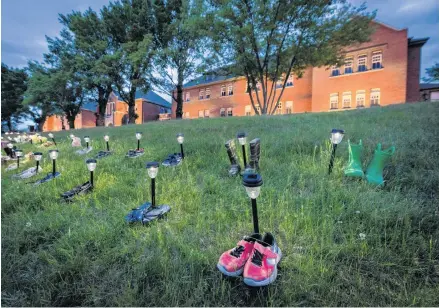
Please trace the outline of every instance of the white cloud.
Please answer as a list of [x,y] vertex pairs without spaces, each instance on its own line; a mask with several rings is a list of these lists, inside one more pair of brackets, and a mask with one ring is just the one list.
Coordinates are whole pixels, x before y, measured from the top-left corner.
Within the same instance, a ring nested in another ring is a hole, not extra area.
[[416,0],[407,0],[397,11],[397,13],[402,14],[408,13],[413,14],[415,14],[423,12],[428,12],[435,9],[438,5],[439,2],[436,0],[422,0],[424,1]]

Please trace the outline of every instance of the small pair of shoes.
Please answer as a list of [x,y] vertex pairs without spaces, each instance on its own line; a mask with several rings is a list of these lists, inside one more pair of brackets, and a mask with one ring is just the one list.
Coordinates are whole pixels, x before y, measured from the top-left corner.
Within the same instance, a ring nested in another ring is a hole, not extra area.
[[157,219],[163,218],[165,214],[167,214],[171,209],[169,205],[163,205],[152,207],[152,204],[149,202],[145,202],[144,204],[137,208],[132,209],[129,213],[125,218],[125,222],[131,223],[142,222],[142,224],[146,224]]
[[275,281],[277,274],[277,266],[281,259],[282,255],[281,251],[271,233],[266,233],[263,238],[260,234],[256,233],[245,237],[239,241],[236,247],[225,252],[221,256],[218,262],[217,267],[224,275],[232,277],[243,275],[245,284],[251,286],[256,287],[265,286]]
[[162,165],[167,167],[170,166],[175,166],[179,165],[182,161],[182,157],[181,153],[176,153],[172,154],[169,154],[167,158],[162,162]]
[[135,149],[137,150],[131,150],[133,149],[127,151],[126,157],[131,158],[135,158],[140,156],[144,154],[144,149],[142,148],[138,149],[140,150]]

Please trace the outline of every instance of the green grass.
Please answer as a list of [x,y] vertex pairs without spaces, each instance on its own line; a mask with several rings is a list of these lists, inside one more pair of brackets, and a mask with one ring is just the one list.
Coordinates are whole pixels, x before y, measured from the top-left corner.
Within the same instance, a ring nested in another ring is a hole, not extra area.
[[[2,171],[1,227],[2,235],[2,306],[238,306],[439,306],[439,103],[421,103],[336,113],[262,117],[205,119],[74,131],[77,136],[89,135],[92,139],[93,154],[104,147],[103,134],[110,134],[115,155],[98,161],[95,190],[71,204],[60,203],[59,194],[87,180],[88,174],[84,161],[86,157],[75,154],[67,139],[69,132],[56,133],[60,153],[58,163],[62,176],[54,181],[35,187],[9,178],[15,171]],[[261,232],[273,232],[284,254],[278,278],[271,286],[257,290],[247,288],[240,279],[224,279],[215,266],[221,253],[234,246],[239,239],[252,231],[251,205],[239,178],[227,177],[228,160],[223,143],[241,130],[247,131],[250,139],[261,137],[261,172],[264,182],[258,204]],[[126,225],[123,219],[129,210],[150,199],[149,184],[144,162],[163,159],[167,154],[178,150],[175,134],[184,132],[186,160],[176,169],[160,167],[157,183],[157,203],[170,205],[172,209],[167,218],[148,227]],[[377,142],[386,146],[396,145],[396,152],[386,172],[387,186],[382,189],[342,176],[342,169],[348,158],[346,140],[364,139],[363,163],[366,168]],[[333,127],[346,129],[345,141],[338,148],[333,174],[327,175],[330,147],[328,137]],[[142,130],[145,155],[136,159],[124,158],[125,152],[136,145],[134,134]],[[51,163],[45,154],[44,172],[51,172]],[[38,148],[29,144],[21,147],[27,152]],[[359,233],[364,233],[367,237],[361,241]]]

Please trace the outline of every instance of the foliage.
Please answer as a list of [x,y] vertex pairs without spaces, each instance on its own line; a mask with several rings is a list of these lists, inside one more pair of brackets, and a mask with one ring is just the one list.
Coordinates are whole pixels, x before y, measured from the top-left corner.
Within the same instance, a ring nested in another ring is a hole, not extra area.
[[23,108],[22,104],[24,92],[26,91],[27,85],[27,73],[22,69],[11,68],[2,62],[1,67],[1,118],[2,124],[5,122],[10,132],[13,128],[13,124],[19,122],[20,119],[23,113]]
[[[36,187],[11,179],[11,174],[2,170],[2,224],[1,277],[3,306],[335,306],[439,306],[439,219],[438,214],[439,154],[439,103],[402,105],[344,112],[282,116],[217,118],[161,122],[111,128],[110,144],[113,155],[98,161],[95,176],[96,189],[69,205],[61,203],[59,194],[87,181],[89,175],[82,156],[78,156],[70,145],[67,131],[55,133],[60,154],[57,163],[62,176],[52,182]],[[215,266],[221,253],[235,246],[239,239],[252,231],[251,205],[239,178],[229,178],[227,174],[229,163],[223,143],[245,127],[250,138],[261,137],[261,172],[264,182],[258,201],[259,224],[262,232],[273,232],[284,255],[276,282],[267,288],[249,289],[243,285],[242,278],[224,280]],[[185,161],[177,168],[160,167],[156,180],[157,204],[170,204],[172,209],[167,218],[150,226],[126,225],[123,218],[130,210],[150,199],[149,179],[145,170],[145,160],[160,161],[177,150],[176,131],[185,133]],[[364,148],[363,159],[365,169],[378,142],[385,147],[396,145],[396,151],[385,173],[387,185],[381,190],[364,182],[344,177],[342,168],[348,162],[347,140],[363,139]],[[326,175],[330,156],[329,132],[334,127],[345,128],[346,138],[338,147],[332,176]],[[88,157],[105,148],[104,136],[109,128],[98,127],[79,131],[79,135],[90,135],[94,150]],[[144,131],[141,145],[146,148],[144,158],[131,160],[124,157],[126,151],[136,146],[135,131]],[[45,155],[42,175],[51,171],[51,162]],[[36,145],[23,144],[24,152],[39,150]],[[34,166],[32,160],[21,168]]]
[[121,99],[128,104],[129,123],[135,123],[135,119],[139,116],[135,113],[135,101],[136,91],[141,90],[147,92],[150,88],[148,76],[151,70],[151,63],[155,46],[153,37],[154,25],[153,10],[150,1],[138,0],[122,0],[110,4],[102,9],[102,17],[109,35],[111,52],[116,62],[115,69],[117,73],[113,81],[116,88]]
[[423,81],[428,82],[435,82],[439,81],[439,63],[435,63],[431,68],[427,68],[426,71],[426,73],[428,77],[423,78]]
[[292,1],[270,0],[212,0],[213,10],[216,20],[212,28],[212,34],[217,45],[217,49],[234,75],[243,76],[247,79],[249,96],[255,113],[259,115],[257,104],[263,114],[271,114],[275,111],[284,91],[288,78],[292,72],[299,78],[307,66],[326,66],[343,62],[343,48],[356,43],[367,41],[372,31],[370,21],[374,18],[375,13],[367,13],[365,5],[355,8],[344,0],[329,1],[325,0],[302,0]]

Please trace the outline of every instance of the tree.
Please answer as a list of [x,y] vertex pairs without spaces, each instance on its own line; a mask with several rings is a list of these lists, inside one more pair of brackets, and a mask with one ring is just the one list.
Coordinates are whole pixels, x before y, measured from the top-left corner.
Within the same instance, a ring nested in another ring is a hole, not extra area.
[[1,66],[1,77],[2,81],[1,86],[1,121],[6,123],[7,126],[10,132],[13,128],[13,124],[18,122],[23,114],[23,107],[22,103],[24,94],[27,88],[27,74],[23,69],[9,68],[6,64],[2,63]]
[[83,13],[79,12],[73,12],[67,15],[60,15],[60,22],[71,32],[74,37],[76,51],[74,60],[75,66],[81,77],[81,82],[86,89],[90,91],[90,94],[98,104],[97,122],[97,126],[105,126],[105,113],[106,107],[109,97],[113,91],[112,84],[117,75],[116,67],[117,63],[115,57],[111,52],[110,45],[110,37],[104,22],[100,16],[90,8]]
[[325,66],[343,63],[343,48],[353,44],[367,41],[373,30],[370,23],[376,13],[367,13],[365,5],[356,8],[342,0],[297,0],[293,1],[273,0],[212,0],[212,13],[217,17],[212,27],[212,35],[217,43],[216,49],[229,69],[232,75],[243,76],[247,79],[248,91],[253,108],[256,114],[260,114],[255,105],[259,105],[262,114],[273,114],[280,101],[290,74],[293,73],[300,77],[307,66]]
[[212,59],[209,36],[202,23],[209,23],[209,15],[204,14],[207,10],[205,1],[197,0],[175,0],[164,3],[158,2],[156,6],[155,13],[156,18],[155,37],[159,46],[154,63],[154,75],[152,79],[154,84],[162,92],[167,94],[171,93],[172,100],[176,102],[176,118],[181,118],[183,114],[183,84],[207,67],[209,58]]
[[137,90],[142,90],[146,92],[150,89],[149,75],[151,70],[151,61],[154,54],[154,50],[155,46],[153,38],[153,32],[154,22],[152,5],[149,1],[141,0],[121,0],[104,7],[101,11],[110,39],[110,44],[111,52],[116,62],[115,69],[117,73],[113,82],[117,90],[119,95],[128,105],[129,123],[135,123],[135,120],[138,116],[135,111],[135,98]]
[[439,63],[435,63],[431,68],[427,68],[426,71],[426,73],[428,77],[424,77],[423,80],[423,81],[428,82],[434,82],[439,81]]

